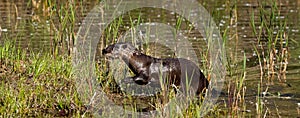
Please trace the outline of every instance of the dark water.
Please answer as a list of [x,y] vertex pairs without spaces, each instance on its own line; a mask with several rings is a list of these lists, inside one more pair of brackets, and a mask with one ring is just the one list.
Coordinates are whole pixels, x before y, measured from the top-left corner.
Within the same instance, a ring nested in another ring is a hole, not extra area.
[[[54,47],[60,47],[63,53],[67,52],[72,46],[72,40],[75,36],[77,31],[80,26],[81,22],[86,15],[98,2],[86,0],[75,3],[75,15],[74,24],[67,23],[66,25],[61,25],[65,22],[60,19],[69,12],[63,12],[68,10],[61,10],[60,6],[66,6],[70,3],[64,2],[57,2],[55,6],[42,2],[36,3],[30,1],[24,0],[12,2],[4,0],[0,0],[0,42],[7,40],[16,40],[17,45],[25,49],[32,49],[37,51],[52,52]],[[229,34],[224,37],[228,39],[226,50],[228,59],[233,60],[231,67],[240,68],[244,53],[246,54],[247,62],[245,85],[247,87],[246,94],[247,107],[253,115],[256,113],[255,108],[257,89],[257,85],[260,81],[260,70],[258,58],[253,47],[259,43],[255,34],[251,25],[251,14],[253,13],[255,27],[260,27],[261,16],[260,18],[261,9],[265,10],[267,14],[271,14],[272,8],[272,4],[268,0],[260,2],[255,0],[241,0],[234,2],[219,0],[198,0],[210,13],[219,27],[222,35],[226,32]],[[286,19],[286,25],[284,28],[288,35],[289,43],[287,48],[289,57],[286,75],[286,82],[281,82],[275,77],[272,83],[267,85],[263,85],[261,89],[266,90],[271,93],[262,98],[267,108],[273,116],[285,116],[294,117],[299,116],[297,103],[300,103],[300,90],[298,86],[300,86],[300,60],[299,17],[300,15],[298,5],[300,5],[298,0],[280,0],[275,3],[276,8],[280,9],[280,13],[274,18],[279,20],[276,20],[273,26],[280,25],[280,19]],[[141,12],[145,14],[141,15],[146,18],[144,22],[150,21],[154,22],[171,23],[175,23],[178,17],[174,16],[171,12],[160,9],[147,9],[146,8],[132,11],[124,16],[123,23],[120,27],[120,32],[124,32],[131,22],[127,15],[137,19]],[[183,33],[188,35],[190,43],[191,41],[193,46],[185,48],[193,48],[197,50],[205,45],[200,33],[189,31],[189,33]],[[267,39],[262,41],[262,49],[258,49],[261,51],[267,48]],[[188,23],[183,22],[181,29],[187,30]],[[280,50],[280,46],[276,44],[276,49]],[[108,35],[102,39],[113,37]],[[99,43],[109,43],[104,40]],[[63,15],[58,15],[61,11]],[[227,81],[231,81],[230,76]],[[225,86],[224,91],[228,91]],[[152,49],[156,51],[161,49]],[[231,9],[235,7],[237,10]],[[266,83],[266,79],[262,80]],[[117,34],[122,36],[122,33]]]

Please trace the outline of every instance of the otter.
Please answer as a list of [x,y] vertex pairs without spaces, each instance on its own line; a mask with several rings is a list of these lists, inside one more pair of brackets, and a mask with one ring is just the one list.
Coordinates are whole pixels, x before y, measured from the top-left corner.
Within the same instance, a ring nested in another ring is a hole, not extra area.
[[197,96],[205,90],[208,86],[210,84],[196,64],[189,60],[182,58],[157,58],[144,54],[132,45],[129,43],[124,42],[122,43],[116,43],[108,46],[102,50],[102,54],[107,57],[113,59],[122,59],[134,74],[135,76],[127,78],[126,76],[125,81],[133,81],[139,85],[145,85],[151,82],[156,81],[156,82],[163,78],[165,83],[163,84],[174,85],[180,87],[181,91],[187,90],[187,84],[192,87],[198,87],[193,91],[196,91]]

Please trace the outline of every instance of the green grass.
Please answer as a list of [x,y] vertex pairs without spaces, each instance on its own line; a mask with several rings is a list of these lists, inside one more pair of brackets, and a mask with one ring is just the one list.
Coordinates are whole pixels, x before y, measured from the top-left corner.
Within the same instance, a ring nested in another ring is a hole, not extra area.
[[[30,50],[24,50],[18,46],[15,41],[7,38],[0,48],[0,117],[55,117],[59,116],[76,117],[88,117],[92,114],[86,110],[89,106],[81,100],[80,96],[76,90],[76,81],[73,76],[71,54],[76,32],[76,23],[83,19],[77,18],[86,12],[87,8],[83,5],[83,1],[76,1],[72,3],[64,2],[57,4],[57,1],[49,0],[36,4],[30,1],[26,5],[41,13],[35,16],[31,22],[43,22],[43,18],[49,20],[49,26],[54,36],[49,41],[51,44],[50,49],[43,52],[38,52]],[[214,105],[206,117],[238,117],[257,116],[262,117],[270,113],[269,109],[264,103],[261,93],[269,89],[263,85],[269,85],[273,82],[283,82],[286,80],[285,75],[287,65],[289,40],[288,39],[289,33],[285,29],[288,24],[288,18],[281,19],[277,19],[281,14],[278,3],[273,0],[266,0],[258,5],[257,12],[251,11],[251,18],[249,22],[257,42],[253,43],[253,49],[257,56],[261,75],[257,79],[258,83],[256,87],[255,112],[249,113],[244,112],[250,107],[246,103],[247,83],[247,58],[245,53],[239,55],[237,48],[242,38],[238,36],[239,30],[236,28],[228,28],[225,26],[233,26],[239,21],[238,14],[239,9],[237,0],[232,3],[224,1],[226,5],[225,10],[221,11],[220,10],[210,9],[214,19],[219,23],[223,15],[230,14],[230,18],[226,21],[224,28],[220,28],[225,46],[234,48],[233,52],[228,52],[227,63],[227,75],[224,90],[227,94],[223,100]],[[104,60],[96,60],[100,62],[96,65],[98,81],[105,92],[111,97],[117,101],[119,105],[127,104],[125,107],[134,111],[139,110],[138,106],[148,105],[150,102],[159,113],[158,116],[163,117],[200,117],[201,103],[193,103],[188,109],[178,113],[174,106],[169,112],[163,112],[163,104],[160,104],[158,99],[166,99],[174,97],[173,94],[166,96],[156,96],[150,99],[145,100],[141,100],[137,97],[126,95],[118,90],[115,82],[113,81],[111,73],[106,73],[107,67]],[[142,23],[148,22],[147,16],[140,13],[141,8],[130,13],[126,14],[124,18],[120,17],[116,18],[104,31],[105,35],[100,38],[100,49],[104,48],[106,45],[120,41],[120,38],[126,30],[126,26],[134,27]],[[203,64],[199,65],[203,70],[209,79],[211,67],[209,59],[209,53],[206,49],[200,50],[198,45],[193,45],[199,53],[197,56],[204,60]],[[183,29],[190,31],[194,29],[188,26],[189,23],[184,21],[181,16],[174,21],[176,30]],[[152,54],[152,48],[147,39],[143,39],[146,43],[142,48],[145,54]],[[160,19],[162,23],[168,22],[169,18],[167,11],[163,11]],[[102,114],[105,116],[112,113],[108,111]],[[260,21],[258,22],[255,16],[259,16]],[[270,9],[265,9],[264,6],[270,6]],[[222,2],[217,4],[221,7]],[[51,20],[55,18],[59,18],[56,20]],[[133,117],[139,117],[134,114]],[[279,53],[275,53],[277,49]],[[176,106],[176,102],[172,105]],[[277,115],[279,116],[277,108]],[[191,32],[185,33],[190,34]]]
[[[281,11],[277,4],[279,4],[275,1],[270,1],[271,7],[271,9],[266,9],[262,8],[268,3],[265,0],[259,7],[259,15],[261,20],[258,24],[260,28],[257,27],[254,22],[255,22],[254,14],[252,11],[251,24],[254,35],[257,39],[257,43],[254,45],[263,45],[261,46],[256,46],[254,47],[259,59],[261,68],[262,78],[264,74],[267,75],[267,80],[268,84],[272,84],[276,77],[280,82],[285,82],[286,80],[285,74],[286,70],[286,65],[288,57],[288,44],[289,40],[288,35],[288,31],[284,29],[287,27],[287,18],[281,19],[277,18],[282,16],[281,15]],[[287,17],[289,16],[285,16],[283,17]],[[265,40],[267,41],[262,41]],[[280,67],[275,67],[278,66]]]
[[53,55],[45,54],[38,54],[34,55],[34,53],[30,52],[30,56],[23,56],[27,53],[20,49],[16,48],[12,42],[6,41],[3,47],[0,47],[1,58],[0,63],[0,69],[1,73],[0,78],[0,82],[1,86],[0,91],[1,94],[0,99],[0,115],[4,117],[17,117],[40,116],[40,117],[45,115],[50,117],[52,116],[69,115],[80,116],[81,113],[84,112],[85,107],[80,101],[76,91],[74,80],[72,80],[72,74],[70,58],[66,58],[62,56],[57,55],[55,59]]

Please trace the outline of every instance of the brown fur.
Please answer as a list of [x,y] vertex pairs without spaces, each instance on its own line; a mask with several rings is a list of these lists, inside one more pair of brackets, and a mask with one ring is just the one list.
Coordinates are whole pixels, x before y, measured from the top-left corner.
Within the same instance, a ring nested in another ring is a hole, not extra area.
[[102,54],[106,56],[114,59],[119,58],[123,60],[128,66],[135,75],[132,79],[134,82],[140,85],[144,85],[154,81],[158,82],[161,77],[167,81],[169,85],[172,84],[179,86],[181,85],[181,89],[185,90],[186,80],[190,83],[190,86],[194,87],[198,87],[195,94],[200,94],[204,89],[208,87],[209,82],[208,81],[200,70],[195,63],[186,59],[180,58],[164,58],[166,59],[155,58],[144,54],[137,50],[135,47],[128,43],[115,43],[117,44],[110,45],[102,50]]

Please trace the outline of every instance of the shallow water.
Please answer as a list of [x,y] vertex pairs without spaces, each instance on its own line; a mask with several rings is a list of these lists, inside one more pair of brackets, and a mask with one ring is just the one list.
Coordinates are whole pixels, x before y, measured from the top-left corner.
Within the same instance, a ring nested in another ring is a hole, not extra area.
[[[235,11],[230,11],[230,7],[234,7],[234,3],[222,0],[199,0],[213,17],[219,27],[222,35],[226,31],[232,31],[228,33],[228,41],[226,49],[227,57],[235,61],[237,65],[230,65],[240,70],[244,52],[247,58],[247,63],[245,84],[247,88],[245,98],[250,114],[256,114],[255,108],[257,89],[257,85],[260,81],[260,70],[259,61],[253,48],[258,42],[256,37],[253,33],[251,25],[251,13],[254,13],[256,27],[259,27],[260,15],[259,17],[260,8],[259,4],[265,4],[263,9],[270,11],[271,7],[270,3],[259,3],[255,0],[241,0],[236,3],[237,9],[235,18],[230,16],[235,15]],[[0,41],[9,40],[16,40],[17,45],[25,49],[28,48],[37,51],[50,52],[54,46],[61,47],[63,53],[73,46],[69,39],[72,39],[72,35],[67,34],[57,38],[57,36],[61,31],[68,32],[60,24],[59,16],[51,16],[51,12],[58,12],[60,9],[48,8],[53,10],[44,10],[43,6],[27,5],[31,2],[24,1],[14,2],[9,2],[2,0],[0,2]],[[288,54],[289,56],[286,77],[286,83],[279,82],[276,76],[271,84],[262,86],[262,90],[266,90],[272,95],[261,97],[267,107],[271,112],[271,116],[279,116],[294,117],[299,116],[297,109],[297,103],[300,103],[300,90],[298,86],[300,86],[300,58],[299,17],[300,15],[298,6],[300,3],[296,0],[277,1],[277,9],[281,9],[280,14],[276,19],[287,19],[287,25],[285,28],[289,36]],[[151,19],[152,22],[159,21],[168,24],[176,23],[176,17],[169,12],[161,9],[148,9],[144,8],[130,12],[133,17],[138,17],[140,12],[144,12],[144,16]],[[78,3],[76,11],[75,26],[65,25],[74,28],[68,29],[76,32],[80,26],[81,21],[90,10],[94,7],[96,3],[88,0],[81,3],[83,4]],[[197,50],[204,48],[201,51],[205,50],[205,42],[199,33],[191,31],[187,31],[188,33],[183,32],[184,35],[187,34],[192,45],[181,45],[182,48],[189,48]],[[121,32],[125,32],[130,25],[130,19],[125,14],[123,21],[125,23],[120,26]],[[163,51],[154,53],[150,51],[149,54],[161,57]],[[268,40],[262,40],[262,44],[266,44]],[[162,50],[159,48],[153,47],[153,50]],[[274,22],[275,26],[281,24],[278,22]],[[184,25],[180,28],[184,29],[188,27]],[[66,3],[57,3],[58,5],[63,5]],[[102,40],[100,43],[109,43]],[[268,45],[263,45],[265,50]],[[168,38],[168,34],[165,34],[166,38]],[[229,82],[231,77],[227,77]],[[265,78],[263,83],[267,83]],[[228,91],[225,86],[224,91]],[[172,32],[169,32],[171,38]],[[54,45],[58,43],[60,45]]]

